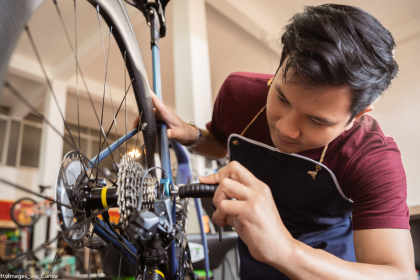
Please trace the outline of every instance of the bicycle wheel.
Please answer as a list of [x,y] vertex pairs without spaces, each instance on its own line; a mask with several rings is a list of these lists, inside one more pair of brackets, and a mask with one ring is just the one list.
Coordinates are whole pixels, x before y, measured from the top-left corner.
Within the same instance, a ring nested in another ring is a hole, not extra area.
[[[156,123],[153,111],[153,106],[143,62],[134,32],[124,5],[122,1],[96,0],[87,0],[98,13],[108,26],[119,50],[129,78],[131,88],[135,97],[138,113],[141,117],[141,132],[142,138],[138,142],[143,142],[144,149],[140,149],[145,158],[147,168],[155,167],[156,137]],[[32,15],[45,0],[19,0],[17,1],[0,1],[0,31],[4,32],[4,38],[0,43],[0,74],[1,88],[4,84],[13,95],[19,99],[42,119],[44,123],[57,131],[50,123],[14,86],[11,82],[5,80],[6,69],[21,32],[27,32],[31,42],[34,41],[29,28],[24,28]],[[82,173],[90,178],[95,172],[97,177],[99,173],[115,186],[115,182],[106,170],[102,170],[97,162],[90,160],[82,151],[82,145],[65,138],[64,135],[60,135],[68,146],[75,150],[66,155],[61,166],[48,166],[48,168],[55,169],[60,174],[65,174],[72,177],[63,184],[63,189],[73,186],[78,183],[78,178]],[[82,223],[90,217],[94,217],[96,213],[85,213],[81,215],[70,209],[77,209],[80,202],[62,192],[54,198],[58,203],[57,209],[59,224],[63,232],[76,222]],[[92,237],[91,229],[92,221],[90,218],[83,230],[77,229],[72,235],[71,243],[66,240],[74,248],[80,248],[86,246]],[[87,93],[98,123],[100,133],[98,145],[105,150],[110,149],[110,141],[101,139],[106,138],[105,133],[111,131],[112,125],[108,130],[102,126],[102,118],[97,114],[87,87]],[[85,83],[81,67],[77,60],[77,48],[72,46],[70,39],[69,41],[71,50],[75,58],[76,68],[76,76],[80,75]],[[105,83],[104,88],[109,87],[108,63],[106,60]],[[62,114],[66,132],[73,138],[67,122]],[[34,46],[35,52],[40,63],[40,67],[44,69],[42,59]],[[46,71],[43,71],[48,86],[54,94]],[[58,16],[63,19],[58,7],[60,1],[54,1]],[[112,157],[113,166],[118,166],[119,162],[115,162],[112,151],[108,157]],[[104,53],[104,60],[106,55],[103,41],[101,36],[102,44],[102,49],[98,50]],[[99,185],[100,178],[95,178],[95,183]],[[64,29],[63,36],[68,36],[68,32]],[[117,117],[113,108],[114,122]],[[17,185],[9,182],[10,185],[17,187]],[[99,28],[101,26],[98,14]],[[108,52],[111,45],[109,42],[108,47]],[[64,165],[65,160],[69,165]],[[79,174],[74,170],[79,169]],[[0,181],[7,184],[6,180]],[[70,1],[76,5],[76,1]],[[120,109],[123,102],[125,97],[121,102]],[[105,103],[102,102],[102,110]],[[120,132],[119,136],[125,135]],[[71,186],[67,183],[71,181]],[[79,122],[83,123],[83,119]]]
[[30,198],[22,198],[18,200],[12,205],[10,212],[11,218],[19,227],[29,227],[34,225],[38,220],[40,216],[40,215],[35,213],[32,209],[33,206],[37,204],[38,203],[34,200]]

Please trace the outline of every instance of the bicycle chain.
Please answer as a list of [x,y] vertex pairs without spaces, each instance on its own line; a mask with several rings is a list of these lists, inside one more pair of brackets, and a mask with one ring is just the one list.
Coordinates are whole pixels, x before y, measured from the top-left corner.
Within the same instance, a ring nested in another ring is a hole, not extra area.
[[[130,217],[136,211],[140,198],[141,180],[145,173],[145,171],[139,163],[135,162],[133,157],[127,154],[124,154],[121,159],[117,182],[118,190],[118,201],[117,201],[119,208],[120,219],[123,229],[128,225]],[[156,198],[156,187],[157,179],[148,174],[145,177],[143,184],[143,190],[142,209],[146,208],[151,209],[153,208],[153,203]]]

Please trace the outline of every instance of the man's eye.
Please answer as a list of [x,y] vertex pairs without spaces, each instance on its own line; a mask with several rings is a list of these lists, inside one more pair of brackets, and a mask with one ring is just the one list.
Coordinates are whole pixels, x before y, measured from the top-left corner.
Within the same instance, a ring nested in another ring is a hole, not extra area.
[[288,104],[288,102],[280,96],[278,94],[277,96],[280,101],[285,103]]
[[325,125],[318,122],[311,118],[309,118],[312,122],[320,126],[324,126]]

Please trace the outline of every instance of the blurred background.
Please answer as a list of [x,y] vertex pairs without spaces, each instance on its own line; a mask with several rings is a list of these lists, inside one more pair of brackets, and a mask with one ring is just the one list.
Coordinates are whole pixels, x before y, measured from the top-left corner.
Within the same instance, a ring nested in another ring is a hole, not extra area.
[[[186,121],[191,120],[201,127],[211,120],[213,102],[224,80],[230,73],[238,71],[266,73],[274,73],[278,66],[281,50],[279,42],[283,27],[294,14],[301,11],[305,5],[325,4],[317,0],[282,1],[276,0],[171,0],[166,8],[167,36],[160,40],[163,102]],[[400,68],[399,75],[383,98],[377,102],[371,115],[378,120],[384,132],[395,139],[399,147],[406,172],[408,185],[407,201],[412,217],[412,230],[415,246],[419,246],[420,227],[414,222],[420,214],[420,184],[418,179],[420,151],[418,143],[420,136],[420,73],[418,69],[420,62],[420,1],[416,0],[347,0],[333,3],[357,6],[367,11],[380,20],[383,25],[391,31],[397,44],[396,58]],[[4,90],[0,96],[0,173],[3,178],[36,191],[43,185],[53,186],[58,166],[62,158],[71,148],[42,124],[42,120],[37,117],[8,91]],[[77,83],[73,57],[52,0],[45,2],[30,21],[29,26],[46,69],[58,97],[58,101],[72,132],[77,135],[77,90],[80,94],[81,148],[90,158],[98,154],[98,143],[99,127],[80,76]],[[102,110],[105,70],[104,56],[96,11],[87,1],[77,1],[77,36],[78,58],[97,112]],[[7,79],[30,100],[31,104],[51,120],[60,122],[61,118],[52,99],[41,70],[27,36],[23,32],[10,63]],[[120,106],[128,80],[124,81],[124,62],[113,38],[108,42],[109,31],[105,23],[101,21],[104,46],[107,52],[109,42],[109,64],[108,69],[112,94],[112,103],[108,90],[104,99],[104,127],[108,128],[113,120],[112,113]],[[152,66],[150,44],[150,31],[142,14],[133,7],[126,5],[151,83]],[[0,184],[0,234],[10,233],[16,226],[7,214],[12,203],[27,194],[4,185]],[[120,136],[125,130],[125,112],[129,130],[138,111],[133,95],[129,93],[127,97],[127,111],[123,105],[117,121]],[[58,1],[73,44],[75,35],[73,1]],[[217,168],[217,162],[193,155],[192,159],[195,176]],[[35,232],[34,240],[35,244],[45,240],[45,220]],[[113,171],[112,160],[101,162],[101,167]],[[116,131],[112,130],[110,142],[116,141]],[[136,146],[132,141],[127,148],[130,152]],[[61,126],[61,131],[69,139],[67,132]],[[193,221],[190,233],[195,233]],[[47,191],[52,196],[52,188]]]

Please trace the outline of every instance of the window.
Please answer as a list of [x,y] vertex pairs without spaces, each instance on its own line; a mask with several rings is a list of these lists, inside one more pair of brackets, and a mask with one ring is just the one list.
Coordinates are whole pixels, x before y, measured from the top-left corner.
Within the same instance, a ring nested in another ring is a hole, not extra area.
[[2,119],[0,119],[0,163],[2,162],[4,146],[5,145],[6,135],[7,121]]
[[[0,165],[6,165],[16,167],[24,166],[25,167],[38,168],[39,164],[42,136],[42,120],[38,115],[30,114],[23,119],[17,119],[12,116],[8,115],[9,109],[4,107],[0,107]],[[90,159],[97,155],[99,148],[99,135],[102,133],[96,129],[92,129],[85,127],[80,127],[80,137],[81,151]],[[128,141],[126,150],[126,144],[121,145],[120,149],[116,149],[112,154],[116,163],[120,162],[120,153],[123,154],[134,149],[137,141],[137,149],[139,152],[142,145],[141,134],[138,139],[134,137]],[[111,156],[107,156],[98,166],[106,172],[111,171],[116,175],[116,170]],[[79,130],[76,124],[68,124],[77,147],[79,147]],[[75,149],[64,141],[63,144],[63,156],[69,152]],[[110,133],[108,137],[108,142],[110,145],[117,140],[116,134]],[[64,131],[64,137],[71,142],[72,141],[66,129]],[[102,150],[109,149],[106,143],[102,146]],[[103,134],[100,142],[104,141]]]
[[39,163],[39,157],[40,153],[41,141],[42,129],[37,127],[30,126],[25,124],[23,128],[23,135],[21,148],[20,161],[21,166],[33,167],[37,168]]
[[8,151],[6,164],[10,166],[16,166],[16,161],[18,149],[18,145],[20,129],[20,122],[16,121],[11,121],[11,127],[9,135],[9,145],[7,151]]
[[23,119],[17,119],[12,116],[6,115],[9,113],[9,109],[5,107],[0,107],[0,164],[15,167],[23,166],[37,168],[39,163],[40,150],[41,146],[42,128],[42,120],[38,115],[30,114]]

